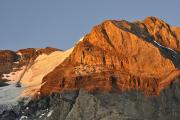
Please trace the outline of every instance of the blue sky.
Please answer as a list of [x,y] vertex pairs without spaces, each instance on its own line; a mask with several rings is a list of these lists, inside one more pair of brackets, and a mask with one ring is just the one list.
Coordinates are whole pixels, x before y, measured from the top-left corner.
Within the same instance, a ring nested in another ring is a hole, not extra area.
[[129,21],[133,21],[139,19],[143,19],[149,16],[155,16],[162,19],[172,25],[180,26],[180,0],[0,0],[0,49],[6,49],[17,50],[22,48],[26,48],[30,47],[39,48],[50,46],[62,49],[67,49],[74,45],[77,40],[90,31],[93,26],[100,23],[106,19],[125,19]]

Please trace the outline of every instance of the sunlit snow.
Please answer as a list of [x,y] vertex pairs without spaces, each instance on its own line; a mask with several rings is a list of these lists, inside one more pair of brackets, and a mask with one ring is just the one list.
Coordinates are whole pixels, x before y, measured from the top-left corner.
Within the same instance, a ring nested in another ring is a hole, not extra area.
[[[73,47],[69,49],[63,52],[64,51],[56,51],[48,55],[44,54],[41,55],[37,57],[33,64],[26,66],[21,67],[20,69],[14,68],[13,69],[14,72],[12,72],[8,74],[3,74],[3,79],[6,79],[10,81],[6,82],[10,85],[0,87],[0,105],[3,105],[16,104],[19,98],[22,97],[30,97],[36,93],[39,93],[39,88],[45,83],[42,83],[42,80],[44,76],[45,76],[52,71],[68,57],[72,52],[74,48],[75,47]],[[20,82],[21,86],[22,87],[17,87],[15,83]],[[20,52],[16,53],[21,56],[22,59],[22,55]],[[82,41],[84,37],[83,37],[78,41]],[[49,115],[53,113],[51,112],[50,112]]]

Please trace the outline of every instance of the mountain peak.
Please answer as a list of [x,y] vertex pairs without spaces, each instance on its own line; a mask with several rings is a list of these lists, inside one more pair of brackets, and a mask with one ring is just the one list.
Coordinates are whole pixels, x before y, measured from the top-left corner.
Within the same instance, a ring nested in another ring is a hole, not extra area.
[[162,20],[154,16],[150,16],[146,17],[143,21],[152,21],[150,22],[162,21]]
[[[179,44],[178,40],[173,34],[170,27],[168,28],[156,28],[159,23],[157,22],[152,22],[156,25],[151,25],[150,23],[142,22],[136,22],[132,23],[124,20],[107,20],[96,26],[83,38],[83,41],[76,45],[74,49],[68,58],[60,65],[42,80],[47,82],[42,86],[41,91],[43,95],[49,94],[56,91],[73,90],[83,88],[89,91],[110,91],[115,89],[121,91],[133,89],[139,89],[148,95],[155,95],[159,94],[161,90],[168,86],[179,74],[179,71],[176,67],[179,60],[179,56],[175,50],[179,50],[178,44]],[[166,81],[164,77],[170,77]],[[151,16],[152,21],[156,21]],[[50,82],[53,78],[54,83]],[[162,22],[161,24],[166,24]]]

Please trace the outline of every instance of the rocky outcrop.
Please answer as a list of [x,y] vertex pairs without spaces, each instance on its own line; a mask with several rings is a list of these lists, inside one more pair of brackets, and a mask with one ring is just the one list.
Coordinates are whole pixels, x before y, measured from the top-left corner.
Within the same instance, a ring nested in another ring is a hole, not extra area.
[[67,116],[65,120],[77,120],[81,119],[92,120],[110,120],[108,119],[117,120],[167,120],[171,119],[176,120],[180,119],[178,114],[180,113],[179,108],[179,89],[179,81],[174,81],[172,85],[161,92],[160,96],[144,96],[141,92],[137,91],[132,91],[120,93],[100,93],[90,94],[85,91],[81,90],[78,97],[77,97],[76,101],[71,110]]
[[84,39],[77,44],[68,59],[67,59],[53,71],[47,75],[44,79],[45,84],[42,86],[41,91],[42,95],[47,95],[53,92],[57,92],[67,90],[75,90],[83,88],[90,92],[103,91],[126,91],[134,89],[143,91],[146,95],[159,95],[160,91],[170,85],[173,81],[177,79],[180,74],[179,65],[179,41],[170,25],[154,17],[150,17],[141,22],[139,21],[132,23],[122,20],[123,21],[109,20],[105,21],[101,24],[94,27],[93,28],[90,33],[85,36]]
[[21,60],[20,61],[21,66],[26,65],[30,62],[34,61],[39,55],[43,54],[47,54],[48,55],[53,52],[58,51],[59,51],[59,49],[48,47],[39,49],[35,48],[32,48],[22,49],[15,52],[20,56]]
[[9,70],[13,67],[13,62],[17,62],[19,58],[17,54],[15,52],[8,50],[1,50],[0,53],[0,69],[1,67],[0,71],[0,75],[2,75],[2,73],[6,73],[10,71]]

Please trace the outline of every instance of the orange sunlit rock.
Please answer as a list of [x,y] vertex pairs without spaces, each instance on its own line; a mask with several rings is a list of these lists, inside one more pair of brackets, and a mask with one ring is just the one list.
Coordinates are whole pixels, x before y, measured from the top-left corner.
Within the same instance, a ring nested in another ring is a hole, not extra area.
[[40,90],[42,95],[48,95],[54,92],[60,92],[66,90],[76,90],[82,88],[87,90],[91,92],[100,91],[123,91],[130,90],[134,89],[143,91],[146,95],[158,95],[162,89],[170,85],[173,80],[179,79],[180,71],[177,66],[173,60],[173,55],[166,54],[166,51],[170,50],[170,52],[179,52],[180,48],[180,43],[179,39],[180,35],[179,28],[173,27],[162,21],[154,17],[149,17],[143,21],[137,21],[132,23],[125,21],[108,20],[94,27],[93,28],[90,33],[85,36],[83,40],[76,45],[73,51],[69,57],[61,64],[46,76],[44,77],[43,82],[45,82]]

